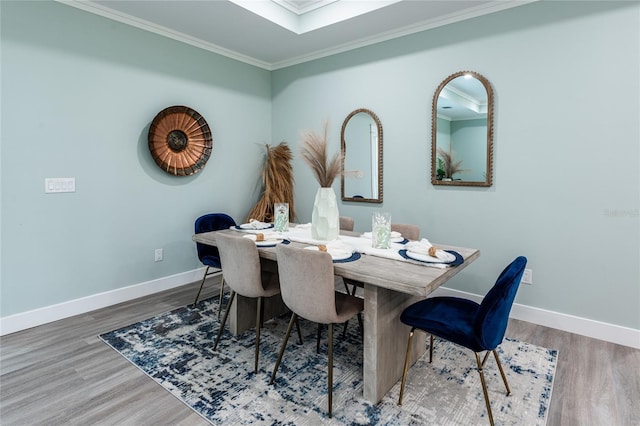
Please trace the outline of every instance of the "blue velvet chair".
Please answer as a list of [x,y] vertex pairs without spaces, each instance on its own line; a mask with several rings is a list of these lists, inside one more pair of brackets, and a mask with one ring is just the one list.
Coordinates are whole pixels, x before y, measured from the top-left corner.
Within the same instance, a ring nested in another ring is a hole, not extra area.
[[[205,281],[208,276],[218,272],[217,270],[209,272],[210,268],[221,269],[221,262],[218,247],[200,243],[196,243],[197,253],[199,259],[203,264],[207,266],[194,302],[194,307],[197,303]],[[195,234],[200,233],[227,229],[232,226],[236,226],[235,220],[229,215],[222,213],[212,213],[198,217],[195,222]],[[220,316],[224,285],[224,276],[221,283],[218,313],[218,319]]]
[[[434,335],[474,351],[490,423],[494,424],[491,407],[484,376],[483,367],[492,351],[507,391],[508,396],[511,392],[497,353],[496,348],[502,341],[507,327],[509,314],[527,262],[525,257],[518,257],[502,271],[495,284],[485,296],[480,304],[470,300],[454,297],[435,297],[422,300],[411,305],[404,310],[400,318],[403,323],[411,327],[409,335],[398,405],[402,405],[402,401],[411,352],[413,335],[416,329],[430,334],[430,348],[429,363],[432,361]],[[486,351],[482,362],[479,354]]]

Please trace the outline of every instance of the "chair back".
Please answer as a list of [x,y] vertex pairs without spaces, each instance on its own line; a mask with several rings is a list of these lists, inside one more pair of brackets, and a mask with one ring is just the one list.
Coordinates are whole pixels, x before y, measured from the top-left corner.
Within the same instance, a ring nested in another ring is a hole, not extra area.
[[340,219],[340,228],[341,230],[352,231],[354,230],[354,219],[350,217],[344,216],[340,216],[339,221]]
[[289,309],[299,316],[311,321],[324,324],[335,323],[338,319],[336,308],[334,274],[332,258],[329,253],[290,247],[281,243],[276,249],[282,299]]
[[[226,214],[222,213],[212,213],[201,216],[196,219],[194,228],[196,234],[206,232],[215,231],[223,229],[227,229],[232,226],[236,226],[236,223],[233,218]],[[205,257],[208,257],[207,264],[214,264],[210,266],[220,267],[219,252],[217,247],[210,245],[200,243],[196,243],[197,252],[199,260],[204,263]]]
[[392,223],[390,227],[392,231],[400,232],[404,238],[416,241],[420,240],[420,229],[417,225],[409,224],[404,224]]
[[261,273],[261,268],[258,250],[253,240],[246,238],[226,234],[218,233],[216,236],[216,243],[219,249],[223,276],[225,281],[234,292],[246,297],[260,297],[264,295],[264,288],[262,284]]
[[475,330],[479,344],[485,350],[493,350],[502,342],[508,323],[509,314],[517,292],[527,261],[526,257],[519,256],[506,267],[502,272],[494,285],[485,296],[478,309],[475,321]]

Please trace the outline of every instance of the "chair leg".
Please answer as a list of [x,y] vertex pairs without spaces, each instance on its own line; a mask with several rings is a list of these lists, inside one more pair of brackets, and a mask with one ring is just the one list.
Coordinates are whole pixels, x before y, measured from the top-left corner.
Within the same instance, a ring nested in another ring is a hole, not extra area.
[[432,334],[430,334],[430,342],[429,359],[429,363],[432,363],[433,349],[434,338]]
[[[488,414],[490,425],[494,426],[494,421],[491,408],[489,397],[486,385],[485,378],[483,370],[483,362],[481,361],[478,353],[474,352],[476,359],[479,373],[483,390],[486,406]],[[486,356],[485,359],[486,361]]]
[[260,336],[262,319],[263,303],[263,298],[259,296],[257,301],[256,320],[256,341],[255,345],[254,368],[254,372],[257,373],[258,371],[259,354]]
[[416,328],[412,328],[409,334],[405,359],[403,374],[402,378],[398,404],[396,405],[401,406],[403,397],[405,384],[406,380],[406,375],[407,375],[410,358],[413,337],[415,329]]
[[219,298],[218,315],[218,319],[220,319],[220,315],[222,310],[222,303],[224,292],[224,276],[222,276],[220,290]]
[[507,394],[505,395],[509,396],[511,393],[511,391],[507,381],[507,379],[500,361],[497,352],[495,348],[493,351],[494,357],[498,366],[501,375],[506,388]]
[[332,402],[333,380],[333,325],[331,322],[328,326],[328,414],[329,418],[332,418]]
[[284,353],[286,346],[294,324],[297,320],[297,315],[293,312],[288,326],[286,334],[281,346],[277,360],[269,383],[273,385],[276,375],[278,369]]
[[298,335],[299,339],[299,344],[301,345],[303,344],[303,340],[301,332],[301,330],[298,319],[296,316],[295,326],[296,325]]
[[221,321],[219,329],[214,345],[213,350],[216,350],[218,344],[222,334],[224,326],[228,317],[230,309],[236,293],[232,291],[231,290],[230,297],[222,322]]
[[[349,295],[355,296],[356,295],[357,285],[356,283],[352,281],[347,279],[343,279],[344,287],[345,285],[346,293]],[[364,336],[363,331],[363,326],[362,317],[360,313],[359,312],[358,317],[359,323],[362,336]],[[343,329],[342,336],[343,340],[346,336],[346,333],[349,321],[347,320],[344,324]],[[348,282],[352,284],[352,289],[350,290],[348,286]]]
[[208,274],[209,266],[207,266],[207,267],[204,274],[198,291],[194,302],[193,305],[195,307],[198,301],[200,295],[203,288],[204,283]]
[[319,353],[320,351],[320,344],[322,328],[322,324],[318,323],[317,326],[317,338],[316,353]]

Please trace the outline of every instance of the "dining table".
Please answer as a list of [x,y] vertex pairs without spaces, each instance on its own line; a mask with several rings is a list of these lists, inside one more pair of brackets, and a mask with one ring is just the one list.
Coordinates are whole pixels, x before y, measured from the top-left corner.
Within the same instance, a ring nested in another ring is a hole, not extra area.
[[[406,307],[426,297],[443,284],[459,273],[480,256],[478,249],[439,244],[435,244],[438,248],[458,253],[462,262],[456,266],[432,264],[397,256],[398,245],[394,245],[392,256],[378,255],[380,249],[371,251],[367,250],[354,261],[334,262],[334,274],[349,282],[358,282],[363,288],[364,305],[363,326],[363,396],[368,402],[378,403],[398,381],[402,376],[407,346],[407,340],[410,329],[400,321],[400,315]],[[255,310],[248,305],[251,301],[238,298],[231,313],[232,331],[237,334],[251,327]],[[233,233],[239,236],[248,235],[239,226],[230,229],[194,234],[193,241],[216,246],[215,238],[218,233]],[[258,247],[262,265],[267,269],[277,270],[276,244]],[[414,337],[411,352],[411,365],[426,352],[426,335],[418,332]],[[319,243],[308,238],[295,238],[303,230],[299,228],[298,233],[283,233],[284,242],[301,249]],[[286,308],[278,296],[264,315],[274,315]],[[339,239],[357,241],[352,238],[364,238],[358,233],[341,231]],[[295,230],[296,224],[291,224],[291,231]]]

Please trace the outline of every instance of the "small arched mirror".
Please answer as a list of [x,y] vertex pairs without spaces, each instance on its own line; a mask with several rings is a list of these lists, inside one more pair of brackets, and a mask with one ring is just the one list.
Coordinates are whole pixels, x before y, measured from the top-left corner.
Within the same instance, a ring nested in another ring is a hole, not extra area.
[[381,203],[383,199],[383,184],[382,157],[383,135],[381,123],[376,114],[367,109],[357,109],[349,114],[343,123],[341,131],[341,150],[343,157],[341,183],[341,197],[343,201]]
[[488,187],[492,185],[493,117],[493,91],[489,82],[484,76],[472,71],[461,71],[446,78],[438,87],[434,95],[432,106],[432,130],[431,181],[433,185],[474,186]]

